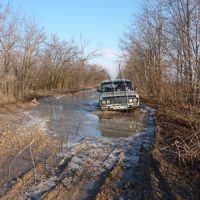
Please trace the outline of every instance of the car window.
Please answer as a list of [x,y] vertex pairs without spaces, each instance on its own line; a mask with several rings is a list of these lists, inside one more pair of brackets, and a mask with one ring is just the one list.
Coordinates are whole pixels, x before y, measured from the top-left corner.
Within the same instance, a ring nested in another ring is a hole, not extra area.
[[112,83],[104,83],[103,85],[102,83],[101,92],[104,93],[105,92],[109,92],[113,91],[113,87]]
[[129,90],[133,90],[133,88],[131,82],[129,82],[127,80],[126,85],[126,87],[127,85]]
[[133,89],[132,85],[130,81],[114,81],[116,82],[111,82],[103,83],[101,87],[101,91],[102,93],[107,92],[113,92],[114,90],[117,91],[134,90]]

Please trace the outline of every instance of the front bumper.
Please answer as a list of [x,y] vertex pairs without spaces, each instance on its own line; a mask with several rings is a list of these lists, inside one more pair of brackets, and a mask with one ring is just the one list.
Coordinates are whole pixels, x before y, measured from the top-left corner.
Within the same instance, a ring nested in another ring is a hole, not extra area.
[[130,110],[138,107],[139,106],[139,102],[135,103],[121,104],[112,104],[100,105],[100,109],[103,110]]

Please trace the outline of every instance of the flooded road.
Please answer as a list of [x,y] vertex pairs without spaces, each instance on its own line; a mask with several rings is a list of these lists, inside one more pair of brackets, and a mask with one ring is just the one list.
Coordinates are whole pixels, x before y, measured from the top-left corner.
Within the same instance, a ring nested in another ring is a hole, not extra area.
[[123,112],[98,112],[98,93],[92,89],[88,91],[82,91],[73,95],[72,97],[62,96],[55,98],[45,98],[41,100],[39,105],[28,110],[29,114],[35,117],[44,118],[48,119],[48,132],[53,134],[53,136],[63,136],[66,138],[68,145],[75,143],[83,138],[90,137],[108,137],[112,138],[121,137],[127,137],[135,132],[139,132],[143,130],[148,127],[148,112],[133,112],[129,113]]
[[102,112],[98,111],[98,94],[95,90],[78,92],[72,96],[65,95],[57,97],[50,97],[41,99],[37,106],[21,109],[12,115],[0,115],[8,124],[4,124],[4,132],[0,135],[1,139],[0,148],[0,176],[1,180],[0,187],[0,199],[66,199],[66,195],[70,200],[83,199],[87,200],[92,199],[98,200],[112,198],[132,199],[133,196],[137,197],[138,188],[132,187],[137,185],[137,174],[136,169],[139,164],[141,159],[149,150],[154,133],[154,123],[152,115],[154,110],[143,105],[134,112]]

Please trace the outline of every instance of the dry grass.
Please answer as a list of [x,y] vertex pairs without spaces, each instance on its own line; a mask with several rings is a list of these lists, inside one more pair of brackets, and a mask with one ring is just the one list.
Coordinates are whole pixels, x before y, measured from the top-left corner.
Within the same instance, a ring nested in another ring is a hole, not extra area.
[[193,166],[194,162],[195,162],[200,160],[200,143],[199,138],[197,135],[197,134],[199,131],[195,133],[184,139],[182,137],[178,137],[179,140],[176,140],[173,146],[175,146],[176,151],[172,152],[175,153],[178,158],[179,162],[180,165],[184,164],[186,167],[188,164],[192,164]]
[[178,136],[175,141],[172,145],[172,147],[176,147],[174,151],[171,151],[175,154],[178,159],[179,163],[179,165],[183,165],[181,164],[185,165],[183,166],[192,165],[192,167],[194,163],[200,160],[200,142],[199,138],[200,132],[200,125],[199,121],[197,122],[196,122],[197,120],[192,118],[192,115],[189,115],[188,120],[190,123],[191,134],[188,136]]
[[[3,177],[6,177],[5,178],[9,176],[9,180],[12,181],[12,179],[16,176],[16,172],[18,174],[22,174],[24,172],[22,171],[16,171],[15,166],[17,162],[17,164],[20,170],[20,165],[24,165],[23,163],[19,163],[20,159],[22,161],[28,161],[29,159],[29,163],[32,163],[32,167],[34,171],[35,181],[37,176],[36,167],[35,169],[36,164],[42,162],[46,161],[46,169],[49,170],[51,169],[54,163],[54,157],[58,152],[58,147],[57,149],[58,144],[57,142],[53,142],[51,138],[43,133],[39,132],[41,131],[36,130],[35,132],[29,133],[24,132],[8,133],[3,132],[0,137],[0,154],[1,160],[0,164],[2,165],[3,171]],[[8,174],[5,174],[5,170],[8,171]]]

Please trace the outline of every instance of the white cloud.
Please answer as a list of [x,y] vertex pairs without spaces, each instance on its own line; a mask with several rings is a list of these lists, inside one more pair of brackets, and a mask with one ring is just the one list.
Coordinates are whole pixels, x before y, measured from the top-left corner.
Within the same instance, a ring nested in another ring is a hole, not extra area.
[[112,49],[103,48],[102,51],[103,55],[104,54],[101,58],[97,58],[92,61],[91,63],[95,63],[98,64],[104,68],[107,69],[113,79],[114,78],[117,76],[119,69],[119,59],[118,55],[122,54],[121,53],[121,52],[116,51]]
[[120,55],[120,52],[116,51],[112,49],[109,49],[103,48],[102,51],[104,55],[103,57],[104,57],[112,59],[118,59],[118,55]]

